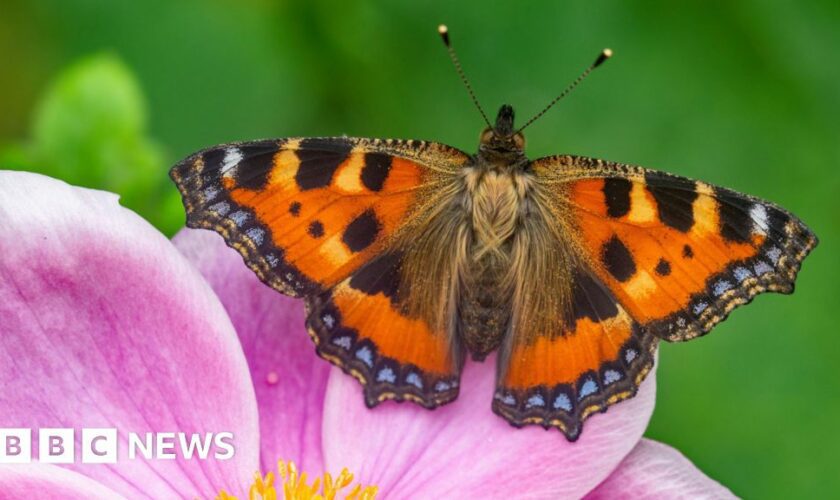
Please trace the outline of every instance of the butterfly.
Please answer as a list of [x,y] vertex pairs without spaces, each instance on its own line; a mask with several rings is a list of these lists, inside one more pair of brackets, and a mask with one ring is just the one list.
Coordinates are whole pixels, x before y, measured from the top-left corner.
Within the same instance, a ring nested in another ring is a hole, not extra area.
[[319,355],[362,382],[365,402],[371,408],[386,400],[411,401],[431,409],[457,399],[460,373],[467,355],[478,361],[497,350],[497,381],[491,409],[516,427],[532,424],[558,429],[571,441],[578,439],[586,418],[634,395],[651,368],[658,341],[686,341],[707,333],[733,310],[763,292],[792,293],[801,262],[817,243],[817,238],[798,218],[775,204],[714,185],[646,168],[579,156],[559,155],[530,160],[525,154],[523,130],[612,54],[607,49],[570,87],[523,127],[514,128],[514,108],[504,104],[491,126],[466,79],[443,26],[439,30],[461,78],[487,124],[475,155],[433,141],[348,138],[288,138],[226,144],[196,152],[173,167],[170,173],[182,195],[189,227],[216,230],[264,283],[282,293],[305,299],[307,328]]

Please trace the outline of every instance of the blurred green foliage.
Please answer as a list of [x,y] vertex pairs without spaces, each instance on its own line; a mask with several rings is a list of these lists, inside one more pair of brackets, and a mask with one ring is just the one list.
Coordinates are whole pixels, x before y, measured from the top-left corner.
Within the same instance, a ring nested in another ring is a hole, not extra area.
[[97,187],[120,193],[123,204],[142,214],[155,225],[171,232],[180,226],[178,206],[170,203],[171,211],[161,211],[165,194],[178,203],[161,173],[166,167],[160,148],[146,137],[147,109],[137,82],[128,68],[112,54],[86,58],[70,66],[51,84],[35,110],[30,143],[25,146],[10,147],[5,153],[0,150],[0,158],[7,158],[14,168],[41,172],[77,185]]
[[39,171],[78,184],[119,192],[124,202],[170,235],[183,224],[183,209],[166,173],[170,164],[202,147],[227,141],[294,135],[350,135],[433,139],[472,152],[482,123],[460,85],[434,30],[439,22],[447,22],[465,68],[489,114],[503,101],[515,105],[521,120],[540,109],[605,46],[614,48],[616,56],[528,132],[531,157],[566,152],[646,165],[724,185],[778,202],[801,216],[821,238],[821,244],[804,265],[794,296],[767,295],[735,313],[710,336],[684,345],[663,345],[660,356],[658,404],[647,435],[677,447],[703,470],[741,495],[760,498],[823,497],[840,493],[840,432],[840,346],[836,313],[840,288],[840,125],[840,4],[835,0],[794,3],[781,0],[590,2],[343,2],[195,0],[134,2],[129,0],[1,0],[0,53],[5,75],[0,81],[0,167]]

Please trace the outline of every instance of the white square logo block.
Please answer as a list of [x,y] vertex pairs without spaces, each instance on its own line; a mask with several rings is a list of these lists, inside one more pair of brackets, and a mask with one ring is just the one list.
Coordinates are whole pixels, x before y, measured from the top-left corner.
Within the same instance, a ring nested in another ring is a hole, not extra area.
[[117,428],[86,428],[82,430],[82,463],[117,463]]
[[74,463],[74,429],[56,428],[43,428],[39,430],[38,438],[39,452],[39,461],[43,463],[52,463],[65,464]]
[[27,428],[6,428],[0,430],[0,463],[30,463],[32,458],[31,453],[31,430]]

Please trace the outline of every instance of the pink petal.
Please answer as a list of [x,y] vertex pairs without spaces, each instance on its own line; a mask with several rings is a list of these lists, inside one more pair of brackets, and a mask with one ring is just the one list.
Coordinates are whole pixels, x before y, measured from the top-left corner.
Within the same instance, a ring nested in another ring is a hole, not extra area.
[[[0,381],[0,421],[4,427],[72,427],[76,429],[77,462],[69,467],[129,497],[143,492],[154,497],[212,496],[222,488],[241,492],[257,468],[258,418],[254,393],[240,345],[226,313],[208,285],[170,242],[136,214],[119,206],[115,195],[79,188],[42,176],[19,172],[0,172]],[[230,460],[177,459],[148,461],[128,458],[126,436],[128,432],[233,432],[237,454]],[[80,464],[82,427],[118,428],[120,441],[118,463],[106,465]]]
[[226,246],[221,236],[211,231],[184,229],[172,240],[176,246],[200,271],[216,292],[226,309],[237,331],[247,358],[256,392],[260,415],[261,459],[263,471],[273,470],[279,458],[294,460],[302,469],[317,474],[323,469],[321,438],[321,424],[324,399],[330,364],[316,356],[314,346],[304,326],[305,318],[303,302],[283,295],[260,282],[254,273],[247,268],[238,252]]
[[670,446],[643,438],[609,477],[587,496],[587,500],[610,499],[624,498],[629,499],[658,499],[681,498],[704,499],[726,499],[737,498],[726,488],[704,474],[679,452]]
[[576,443],[569,443],[559,431],[532,427],[515,429],[491,411],[495,374],[495,360],[490,358],[483,363],[468,363],[462,378],[460,397],[453,403],[430,412],[410,403],[385,403],[371,411],[365,407],[358,382],[338,371],[332,373],[328,386],[324,427],[325,458],[328,469],[336,471],[345,466],[358,474],[362,482],[379,486],[387,498],[580,498],[605,478],[639,440],[647,425],[655,403],[655,379],[653,371],[634,398],[618,404],[605,413],[592,416],[585,424],[582,435]]
[[91,500],[95,499],[110,500],[117,500],[124,497],[86,476],[65,468],[47,464],[34,463],[32,464],[17,464],[0,466],[0,497],[5,499],[34,498],[45,500]]

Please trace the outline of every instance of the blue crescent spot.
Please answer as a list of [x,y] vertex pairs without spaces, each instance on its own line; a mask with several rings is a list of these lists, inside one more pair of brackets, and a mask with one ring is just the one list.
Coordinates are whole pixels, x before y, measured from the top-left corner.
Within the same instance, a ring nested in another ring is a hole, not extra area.
[[533,395],[527,400],[526,404],[526,408],[537,407],[541,407],[545,406],[545,402],[543,396],[538,394],[537,395]]
[[610,369],[610,370],[605,371],[604,376],[604,382],[606,386],[617,381],[621,379],[621,373],[615,370]]
[[206,188],[203,193],[204,198],[204,202],[209,202],[216,198],[220,191],[218,188],[212,186],[207,188]]
[[246,235],[257,245],[261,245],[264,239],[265,232],[261,229],[253,227],[246,231]]
[[436,392],[444,392],[448,390],[452,387],[451,384],[448,383],[444,381],[439,381],[435,384],[434,388]]
[[371,351],[367,346],[364,346],[355,352],[355,357],[360,360],[369,367],[373,367],[373,361],[372,359],[373,355]]
[[567,412],[572,412],[572,406],[570,398],[565,394],[559,394],[555,399],[553,403],[553,409],[561,409]]
[[745,267],[737,267],[734,271],[734,275],[739,283],[743,281],[752,276],[752,272]]
[[754,271],[755,271],[756,275],[760,276],[773,271],[772,267],[764,261],[759,260],[753,267]]
[[239,210],[227,216],[232,220],[233,220],[236,225],[241,227],[247,220],[249,216],[246,212]]
[[226,202],[219,202],[207,208],[211,211],[221,216],[225,216],[230,210],[230,205]]
[[418,374],[412,372],[407,375],[406,380],[407,383],[416,387],[419,389],[423,389],[423,383],[421,379]]
[[332,340],[332,343],[345,349],[346,350],[350,350],[351,346],[351,341],[350,337],[346,336],[342,336],[336,338]]
[[715,283],[713,290],[713,294],[716,296],[720,296],[727,291],[733,288],[733,285],[728,281],[722,279]]
[[578,397],[579,400],[597,392],[598,388],[597,383],[591,379],[587,379],[584,383],[580,390]]
[[782,253],[780,249],[777,247],[773,247],[767,251],[766,254],[770,259],[773,265],[777,265]]
[[396,380],[396,376],[391,368],[387,367],[380,370],[377,375],[377,381],[381,382],[385,382],[394,383]]

